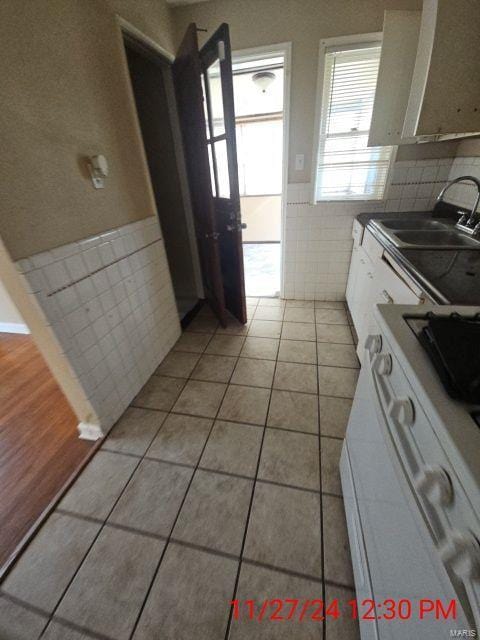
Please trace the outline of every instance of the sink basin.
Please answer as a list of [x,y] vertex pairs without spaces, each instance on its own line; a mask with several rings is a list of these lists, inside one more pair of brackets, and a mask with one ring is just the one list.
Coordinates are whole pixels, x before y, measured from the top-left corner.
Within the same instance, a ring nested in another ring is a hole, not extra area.
[[469,236],[458,230],[450,223],[432,219],[412,218],[405,218],[373,219],[369,224],[384,236],[395,246],[401,248],[433,249],[437,248],[454,249],[480,249],[480,240]]
[[391,219],[389,220],[383,220],[379,221],[381,226],[385,227],[386,229],[397,230],[426,230],[447,229],[447,225],[441,222],[433,220],[413,219]]
[[480,241],[453,230],[439,229],[437,230],[415,230],[395,231],[393,235],[404,243],[417,246],[452,247],[467,247],[480,248]]

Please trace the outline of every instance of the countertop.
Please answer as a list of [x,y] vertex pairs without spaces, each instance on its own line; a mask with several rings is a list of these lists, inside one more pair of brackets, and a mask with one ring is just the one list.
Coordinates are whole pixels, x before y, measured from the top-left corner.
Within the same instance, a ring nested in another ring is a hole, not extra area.
[[[412,278],[427,294],[435,303],[442,304],[480,305],[480,250],[464,249],[426,249],[398,248],[388,241],[383,235],[372,230],[377,240],[383,245],[385,249],[407,272]],[[365,227],[371,219],[406,217],[432,217],[433,211],[428,212],[412,212],[390,213],[380,212],[359,214],[356,219]],[[435,218],[452,216],[452,208],[447,205],[439,209],[435,209]]]

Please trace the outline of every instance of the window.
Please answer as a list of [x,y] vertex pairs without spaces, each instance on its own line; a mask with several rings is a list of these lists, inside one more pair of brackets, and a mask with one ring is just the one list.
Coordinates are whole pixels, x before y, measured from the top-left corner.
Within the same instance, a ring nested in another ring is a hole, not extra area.
[[371,42],[363,44],[329,47],[325,51],[325,64],[315,187],[315,200],[375,200],[383,197],[388,175],[392,153],[392,147],[368,147],[368,137],[373,108],[380,57],[381,44]]

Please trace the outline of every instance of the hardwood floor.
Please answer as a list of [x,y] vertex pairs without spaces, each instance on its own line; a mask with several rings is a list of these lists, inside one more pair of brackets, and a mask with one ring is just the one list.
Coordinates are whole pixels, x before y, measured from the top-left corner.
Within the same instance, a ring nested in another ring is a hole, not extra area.
[[26,335],[0,333],[0,568],[4,564],[27,532],[72,474],[86,458],[94,443],[78,439],[77,420],[67,401],[30,336]]

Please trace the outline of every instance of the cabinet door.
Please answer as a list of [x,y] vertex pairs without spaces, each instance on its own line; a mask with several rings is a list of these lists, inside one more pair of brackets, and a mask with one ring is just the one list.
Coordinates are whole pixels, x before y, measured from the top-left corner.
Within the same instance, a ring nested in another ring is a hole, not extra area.
[[358,271],[359,259],[360,261],[359,247],[355,246],[353,248],[346,291],[346,297],[347,303],[351,313],[353,314],[354,300],[354,294],[355,290]]
[[369,146],[382,146],[395,145],[415,141],[402,138],[405,115],[410,93],[413,73],[416,57],[421,17],[421,11],[410,11],[386,10],[384,16],[383,39],[374,105],[369,135]]
[[480,53],[480,2],[473,0],[424,0],[416,59],[403,133],[404,137],[432,135],[472,133],[480,131],[480,75],[478,71],[478,61]]

